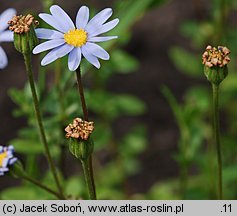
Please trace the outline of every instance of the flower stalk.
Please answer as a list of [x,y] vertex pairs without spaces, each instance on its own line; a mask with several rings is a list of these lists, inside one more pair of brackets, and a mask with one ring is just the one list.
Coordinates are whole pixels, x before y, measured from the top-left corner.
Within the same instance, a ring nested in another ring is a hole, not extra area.
[[[95,186],[93,170],[92,161],[92,155],[91,157],[92,152],[83,160],[82,158],[81,161],[84,173],[84,175],[88,190],[89,194],[89,198],[92,200],[96,200],[96,190]],[[76,71],[77,83],[80,97],[83,113],[85,121],[88,121],[88,110],[86,104],[84,93],[84,91],[82,83],[80,65]]]
[[220,135],[219,110],[219,85],[213,84],[212,84],[213,102],[213,122],[214,134],[214,138],[216,145],[217,154],[218,170],[218,199],[222,200],[223,199],[222,178],[223,180],[222,171],[222,156],[220,140]]
[[[220,139],[220,131],[219,108],[219,87],[221,82],[225,79],[228,74],[228,69],[227,65],[230,61],[230,59],[228,55],[230,54],[230,50],[226,47],[220,46],[216,47],[212,47],[209,45],[206,49],[202,56],[202,58],[204,66],[204,72],[207,78],[210,82],[212,86],[213,102],[213,131],[214,139],[217,155],[217,162],[218,170],[217,168],[218,176],[218,183],[217,198],[221,200],[223,199],[223,188],[222,183],[223,185],[222,166],[222,155]],[[212,156],[211,154],[210,157]]]
[[57,175],[55,166],[52,159],[49,149],[48,144],[45,133],[42,121],[39,105],[38,98],[36,92],[33,76],[31,64],[31,54],[23,54],[25,62],[26,69],[29,83],[30,85],[33,101],[34,105],[35,113],[38,125],[41,138],[42,142],[44,146],[46,156],[56,184],[59,192],[61,195],[62,196],[63,192]]
[[32,183],[35,185],[36,185],[42,189],[54,195],[59,199],[61,200],[65,200],[65,198],[62,194],[55,191],[43,184],[37,180],[27,175],[25,175],[21,177],[23,178],[23,179]]
[[87,121],[88,121],[88,112],[85,99],[83,86],[82,83],[81,73],[80,66],[79,67],[76,71],[77,83],[77,84],[80,97],[82,109],[83,110],[84,120]]
[[30,176],[29,175],[28,173],[24,171],[23,167],[20,161],[18,161],[11,166],[10,170],[9,175],[15,178],[21,178],[29,182],[30,182],[35,185],[48,192],[49,193],[53,194],[55,196],[60,199],[65,199],[65,197],[61,194],[53,190]]
[[94,180],[93,173],[92,159],[91,155],[85,160],[81,160],[82,165],[85,179],[87,186],[89,194],[89,199],[92,200],[96,200],[96,193]]
[[10,25],[9,29],[14,32],[14,44],[17,51],[21,52],[24,58],[25,65],[29,83],[32,95],[35,112],[36,117],[40,134],[41,140],[44,146],[45,152],[46,157],[54,178],[56,184],[61,197],[64,197],[62,188],[61,187],[54,163],[53,162],[49,149],[48,143],[46,137],[45,131],[43,126],[42,119],[39,106],[39,103],[36,91],[32,70],[31,53],[34,47],[38,44],[38,40],[35,33],[35,25],[38,25],[38,21],[36,21],[32,15],[29,14],[25,16],[15,16],[7,23]]
[[[64,91],[63,87],[60,82],[62,74],[62,64],[60,59],[58,59],[55,63],[55,81],[54,81],[57,93],[59,106],[60,109],[59,110],[60,122],[59,122],[62,128],[62,130],[61,132],[63,133],[64,126],[66,123],[66,117],[64,101]],[[65,160],[67,151],[66,150],[66,146],[64,142],[63,142],[59,144],[60,146],[59,166],[62,176],[65,176],[66,167]]]

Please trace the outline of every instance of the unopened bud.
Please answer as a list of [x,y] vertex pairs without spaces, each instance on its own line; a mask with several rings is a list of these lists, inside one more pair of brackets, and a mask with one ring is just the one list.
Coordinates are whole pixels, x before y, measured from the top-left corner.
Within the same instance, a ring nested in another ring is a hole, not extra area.
[[207,78],[212,84],[219,85],[225,78],[228,74],[228,69],[227,65],[230,61],[230,59],[228,55],[230,54],[230,50],[227,47],[219,46],[217,48],[209,45],[206,48],[206,49],[202,56],[202,62],[204,65],[204,72]]
[[19,161],[15,161],[17,162],[13,164],[10,169],[8,174],[13,177],[16,178],[21,178],[25,176],[26,174],[23,167],[22,163],[18,160]]
[[29,14],[25,16],[19,15],[21,16],[15,16],[8,22],[9,26],[9,29],[14,32],[14,44],[16,49],[23,54],[27,54],[31,53],[33,49],[38,43],[38,39],[35,32],[34,28],[39,24],[38,21],[36,21],[32,15]]

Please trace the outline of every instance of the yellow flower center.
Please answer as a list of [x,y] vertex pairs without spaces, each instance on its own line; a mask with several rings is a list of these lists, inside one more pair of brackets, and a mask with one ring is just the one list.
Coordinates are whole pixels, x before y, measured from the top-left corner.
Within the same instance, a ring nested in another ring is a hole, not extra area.
[[66,33],[64,35],[64,40],[65,40],[67,44],[77,47],[80,47],[84,45],[87,41],[87,33],[84,29],[80,28],[82,29],[78,29],[70,30]]
[[2,167],[3,163],[3,161],[6,157],[7,159],[7,151],[3,151],[5,152],[0,153],[0,167]]

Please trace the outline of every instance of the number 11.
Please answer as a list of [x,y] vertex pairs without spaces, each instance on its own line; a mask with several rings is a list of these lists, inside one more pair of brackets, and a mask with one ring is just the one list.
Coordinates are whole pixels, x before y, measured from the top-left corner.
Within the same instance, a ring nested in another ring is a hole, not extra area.
[[231,212],[231,204],[228,205],[226,204],[223,205],[224,208],[224,212]]

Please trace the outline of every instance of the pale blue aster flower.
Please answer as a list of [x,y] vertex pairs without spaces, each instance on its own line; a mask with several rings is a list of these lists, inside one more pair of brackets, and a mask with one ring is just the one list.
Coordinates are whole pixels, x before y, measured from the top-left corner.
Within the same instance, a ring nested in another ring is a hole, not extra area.
[[100,63],[98,59],[108,60],[110,57],[107,51],[106,51],[100,46],[94,42],[101,42],[106,41],[117,38],[117,36],[99,36],[102,34],[109,31],[115,27],[118,23],[120,19],[115,19],[111,21],[106,22],[112,15],[112,8],[106,8],[100,12],[89,21],[89,8],[83,5],[78,11],[76,18],[76,24],[75,26],[71,19],[62,8],[57,5],[52,5],[50,9],[51,14],[41,13],[38,16],[50,25],[56,30],[41,28],[36,29],[36,34],[39,39],[47,39],[49,40],[40,44],[34,48],[33,53],[36,54],[48,50],[53,49],[42,59],[41,64],[43,66],[49,64],[57,59],[69,54],[68,59],[68,64],[69,70],[74,71],[79,67],[81,61],[82,55],[93,65],[97,68],[100,68]]
[[[6,30],[8,27],[8,21],[12,19],[12,18],[16,13],[15,9],[11,8],[9,8],[0,14],[0,43],[3,42],[12,42],[13,40],[13,32],[9,31],[11,30]],[[6,67],[8,63],[7,55],[6,54],[2,47],[0,45],[0,69],[2,69]]]
[[9,171],[9,166],[13,164],[17,161],[17,158],[13,156],[14,152],[14,148],[15,147],[11,146],[6,147],[0,146],[0,176],[4,175],[5,172]]

